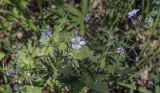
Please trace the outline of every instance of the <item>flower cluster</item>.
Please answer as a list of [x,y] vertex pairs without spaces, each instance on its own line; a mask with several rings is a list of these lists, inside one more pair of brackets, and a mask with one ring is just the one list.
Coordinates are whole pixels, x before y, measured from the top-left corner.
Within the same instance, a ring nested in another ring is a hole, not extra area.
[[71,40],[72,44],[72,48],[76,49],[80,49],[82,45],[85,45],[87,43],[85,41],[81,40],[81,37],[79,36],[74,36]]

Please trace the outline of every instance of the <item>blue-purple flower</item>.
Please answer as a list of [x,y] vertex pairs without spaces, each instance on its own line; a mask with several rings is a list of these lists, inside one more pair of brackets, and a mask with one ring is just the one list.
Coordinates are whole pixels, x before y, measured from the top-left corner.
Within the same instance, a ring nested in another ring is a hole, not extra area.
[[132,11],[128,12],[128,18],[130,18],[136,15],[137,13],[140,9],[133,9]]
[[146,23],[144,24],[151,23],[153,22],[153,18],[151,17],[147,17],[144,19],[144,23]]
[[91,14],[88,14],[88,15],[84,17],[84,20],[87,24],[89,20],[90,20],[91,16]]
[[125,49],[122,47],[118,47],[116,51],[117,53],[121,55],[125,54]]
[[49,26],[45,31],[41,33],[41,39],[47,39],[49,36],[50,35],[52,34],[52,30]]
[[72,44],[72,48],[76,49],[80,49],[82,45],[85,45],[87,43],[85,41],[81,40],[81,37],[79,36],[74,36],[71,40]]
[[11,75],[12,77],[12,74],[8,69],[6,72],[6,76],[10,77]]

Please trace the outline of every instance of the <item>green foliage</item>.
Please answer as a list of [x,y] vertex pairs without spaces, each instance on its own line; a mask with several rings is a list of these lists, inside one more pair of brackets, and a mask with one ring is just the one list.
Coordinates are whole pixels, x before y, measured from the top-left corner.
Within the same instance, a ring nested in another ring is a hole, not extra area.
[[81,35],[83,36],[84,34],[85,29],[84,31],[85,26],[84,22],[84,18],[87,14],[89,6],[88,8],[88,0],[82,0],[81,5],[80,3],[81,7],[81,10],[78,9],[72,5],[68,5],[67,7],[67,11],[71,14],[68,15],[71,20],[72,23],[69,25],[72,26],[68,28],[79,26]]
[[1,52],[0,53],[0,60],[2,60],[5,56],[5,54]]
[[142,92],[143,93],[154,93],[142,87],[139,87],[136,89],[136,87],[133,81],[133,84],[131,84],[119,83],[119,85],[129,88],[130,88],[130,93],[133,93],[135,89],[136,91],[138,89],[138,91]]
[[93,79],[86,75],[84,75],[84,80],[83,81],[88,87],[94,91],[96,91],[98,93],[108,93],[109,91],[107,85],[107,83],[105,82],[97,81],[99,82],[94,82]]
[[[116,93],[113,91],[117,89],[120,91],[124,92],[123,88],[129,93],[133,93],[136,91],[144,93],[159,93],[160,91],[159,69],[160,51],[160,37],[159,39],[160,13],[159,0],[137,0],[125,0],[127,1],[119,0],[115,1],[111,0],[96,0],[96,4],[93,0],[81,0],[77,4],[76,0],[39,0],[36,2],[38,0],[2,0],[0,3],[1,8],[0,13],[0,66],[0,82],[2,78],[5,82],[1,88],[0,86],[0,92],[5,93],[10,93],[14,90],[9,87],[11,83],[17,86],[17,92],[32,93],[39,93],[41,92],[50,93],[54,92],[59,93],[83,93],[85,90],[88,93]],[[140,11],[131,18],[127,17],[128,12],[135,8],[141,9]],[[142,71],[145,67],[148,71],[147,75],[152,73],[151,77],[147,76],[147,80],[139,79],[143,76],[139,73],[146,73]],[[154,86],[150,85],[148,89],[146,84],[138,85],[139,81],[152,82]],[[76,36],[82,37],[80,41],[85,41],[85,44],[81,44],[82,42],[78,42],[79,40],[73,43],[72,39]],[[145,23],[144,21],[146,17],[153,17],[153,22]],[[90,15],[87,22],[84,21],[88,14]],[[47,28],[51,28],[52,32],[48,32]],[[42,39],[42,33],[47,37]],[[5,72],[13,70],[11,74]],[[151,71],[149,68],[151,64]],[[90,8],[94,6],[94,9]],[[118,48],[122,48],[119,51]],[[76,48],[73,47],[75,44]]]
[[26,90],[25,93],[40,93],[42,89],[43,88],[37,87],[33,87],[33,88],[30,86],[26,86]]

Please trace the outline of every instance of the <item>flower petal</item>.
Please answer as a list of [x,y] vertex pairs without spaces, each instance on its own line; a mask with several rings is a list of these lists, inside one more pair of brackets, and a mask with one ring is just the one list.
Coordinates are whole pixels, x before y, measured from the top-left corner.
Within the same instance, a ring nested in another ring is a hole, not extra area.
[[42,36],[39,38],[44,39],[48,38],[48,36],[45,32],[42,32],[41,35]]
[[81,47],[81,45],[77,45],[76,49],[80,49]]
[[133,9],[132,11],[128,12],[128,18],[130,18],[135,15],[137,14],[137,12],[141,9]]
[[41,39],[45,39],[49,37],[52,33],[52,29],[50,27],[48,28],[43,32],[41,32]]
[[81,45],[85,45],[87,43],[84,41],[80,41],[79,44]]
[[72,44],[72,48],[76,48],[77,46],[77,44]]
[[75,43],[76,42],[76,38],[72,38],[71,41],[73,43]]
[[76,37],[76,41],[80,42],[81,38],[80,36],[76,36],[75,39]]
[[151,23],[153,22],[153,18],[151,17],[147,17],[144,19],[144,23],[146,23],[144,24]]
[[76,36],[75,36],[71,39],[72,43],[80,42],[81,38],[82,37]]

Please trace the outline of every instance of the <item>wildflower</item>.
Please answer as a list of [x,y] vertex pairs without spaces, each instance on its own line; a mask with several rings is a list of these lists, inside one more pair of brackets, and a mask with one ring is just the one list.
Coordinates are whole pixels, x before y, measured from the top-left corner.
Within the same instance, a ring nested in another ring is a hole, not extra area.
[[74,36],[71,40],[72,44],[72,48],[80,49],[82,45],[85,45],[87,43],[84,41],[82,41],[80,36]]
[[136,15],[139,10],[140,9],[133,9],[132,11],[128,12],[128,18],[130,18]]
[[84,20],[87,24],[89,20],[90,20],[91,16],[91,14],[88,14],[88,15],[84,17]]
[[41,33],[41,39],[45,39],[49,37],[50,34],[51,36],[52,32],[52,30],[49,26],[45,31]]
[[144,19],[144,23],[146,23],[144,24],[151,23],[153,22],[153,18],[151,17],[147,17]]
[[11,75],[12,77],[12,74],[8,69],[6,72],[6,76],[10,77]]
[[119,47],[119,49],[118,47],[116,52],[121,55],[125,54],[125,49],[123,47]]

